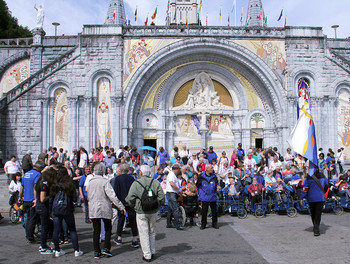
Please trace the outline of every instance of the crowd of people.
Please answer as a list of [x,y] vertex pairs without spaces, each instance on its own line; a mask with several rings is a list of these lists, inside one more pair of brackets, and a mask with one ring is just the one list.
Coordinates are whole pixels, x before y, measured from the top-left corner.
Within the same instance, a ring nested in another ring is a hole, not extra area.
[[[35,243],[34,230],[37,223],[41,225],[39,253],[44,254],[54,254],[57,258],[65,254],[59,245],[68,243],[69,235],[77,258],[84,253],[80,250],[73,211],[75,207],[84,206],[85,222],[93,226],[93,245],[95,258],[111,257],[111,244],[112,226],[116,224],[116,236],[112,241],[117,245],[123,245],[122,233],[127,219],[132,232],[132,247],[137,248],[141,245],[144,261],[150,262],[154,259],[155,249],[155,234],[154,225],[159,206],[167,202],[167,228],[183,229],[179,220],[179,208],[178,201],[182,200],[184,208],[192,223],[200,201],[202,208],[200,230],[207,228],[207,214],[210,206],[212,217],[212,227],[219,229],[216,205],[220,191],[224,190],[231,199],[239,199],[247,189],[253,204],[261,201],[263,190],[272,189],[283,198],[287,185],[292,186],[301,201],[306,196],[310,203],[311,216],[313,217],[315,235],[319,234],[319,225],[320,217],[317,212],[322,200],[319,193],[315,196],[311,190],[316,186],[308,181],[309,161],[299,155],[295,154],[288,148],[284,156],[279,153],[277,148],[257,149],[243,149],[240,143],[230,156],[224,151],[220,154],[216,153],[213,146],[193,153],[184,145],[180,149],[176,146],[169,152],[162,147],[157,151],[145,151],[141,155],[134,146],[120,146],[118,150],[108,147],[91,149],[89,154],[82,145],[68,156],[68,151],[51,147],[40,154],[37,162],[33,164],[29,150],[22,160],[22,165],[14,156],[4,165],[5,173],[8,177],[9,191],[12,196],[17,196],[18,202],[23,205],[24,213],[21,219],[28,243]],[[348,183],[350,171],[339,177],[343,172],[345,157],[344,150],[339,148],[337,156],[330,148],[326,155],[319,149],[317,177],[321,179],[326,174],[326,180],[322,180],[322,185],[327,191],[329,180],[338,179],[335,185],[350,200]],[[156,200],[156,207],[145,206],[145,202],[151,202],[152,198]],[[52,238],[54,249],[48,246],[48,238]],[[313,210],[312,202],[318,203]],[[157,173],[150,173],[153,167]],[[104,241],[102,251],[100,245]]]

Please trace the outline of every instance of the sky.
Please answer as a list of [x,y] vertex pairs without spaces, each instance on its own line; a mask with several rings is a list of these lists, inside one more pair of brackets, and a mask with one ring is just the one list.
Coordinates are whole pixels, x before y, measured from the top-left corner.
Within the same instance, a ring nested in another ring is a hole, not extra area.
[[[107,14],[109,0],[5,0],[11,12],[18,20],[19,24],[26,26],[30,29],[34,29],[36,22],[36,12],[34,5],[43,3],[45,12],[44,29],[47,35],[54,35],[54,27],[51,22],[58,22],[61,24],[58,28],[58,35],[76,35],[82,32],[83,24],[104,24]],[[323,27],[324,34],[331,38],[334,38],[334,30],[330,27],[336,24],[340,26],[337,32],[338,38],[346,38],[350,37],[350,24],[349,20],[350,0],[334,0],[330,1],[322,0],[262,0],[265,13],[268,18],[268,26],[275,27],[283,27],[284,23],[284,18],[278,22],[277,20],[283,8],[286,17],[288,26],[312,26]],[[143,25],[148,14],[151,22],[151,16],[157,6],[158,14],[154,21],[156,25],[165,25],[165,20],[168,0],[124,0],[127,15],[132,25]],[[208,26],[214,26],[227,25],[228,17],[230,15],[230,25],[235,26],[235,13],[232,9],[234,0],[203,0],[203,5],[201,13],[201,19],[204,26],[208,15]],[[248,4],[248,0],[236,0],[236,25],[240,25],[240,19],[243,6],[243,17],[245,22]],[[138,21],[134,22],[134,16],[136,5],[138,10]],[[222,10],[222,20],[219,19],[220,9]]]

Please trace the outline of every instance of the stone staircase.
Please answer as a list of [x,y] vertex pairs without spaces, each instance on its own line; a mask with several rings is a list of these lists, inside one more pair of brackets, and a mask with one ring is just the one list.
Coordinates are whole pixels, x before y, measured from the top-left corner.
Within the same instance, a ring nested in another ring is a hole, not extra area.
[[43,68],[15,87],[8,92],[5,97],[0,100],[0,111],[6,109],[7,105],[14,101],[29,91],[43,81],[73,61],[80,56],[80,52],[77,45],[76,46],[59,57]]

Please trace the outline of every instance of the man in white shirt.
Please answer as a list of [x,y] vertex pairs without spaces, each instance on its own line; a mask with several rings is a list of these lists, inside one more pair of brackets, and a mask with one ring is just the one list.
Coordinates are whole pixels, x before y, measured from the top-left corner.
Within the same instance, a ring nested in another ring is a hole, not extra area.
[[174,164],[172,168],[172,171],[168,173],[166,184],[166,195],[168,202],[167,224],[166,228],[171,228],[172,226],[171,221],[173,216],[175,220],[175,226],[177,230],[182,230],[184,229],[180,226],[179,219],[179,208],[177,200],[178,195],[181,195],[182,192],[180,188],[180,182],[177,175],[181,174],[180,166],[178,164]]
[[248,152],[247,157],[244,161],[244,166],[246,171],[248,169],[248,165],[250,165],[253,167],[251,168],[256,168],[256,162],[254,158],[252,158],[252,152]]
[[181,158],[185,166],[186,165],[187,165],[188,160],[191,158],[191,152],[188,150],[186,145],[184,145],[183,148],[184,149],[180,151],[179,155]]
[[84,169],[86,166],[87,168],[88,162],[88,157],[83,148],[81,148],[80,151],[80,160],[78,166],[79,168]]
[[4,168],[5,174],[6,174],[8,179],[7,180],[7,185],[9,185],[12,179],[17,172],[21,172],[21,167],[20,163],[16,160],[16,156],[12,156],[10,160],[6,162]]
[[275,171],[276,169],[276,167],[278,167],[282,168],[282,163],[279,159],[278,161],[278,157],[279,156],[275,155],[273,156],[273,160],[270,162],[269,167],[270,170]]

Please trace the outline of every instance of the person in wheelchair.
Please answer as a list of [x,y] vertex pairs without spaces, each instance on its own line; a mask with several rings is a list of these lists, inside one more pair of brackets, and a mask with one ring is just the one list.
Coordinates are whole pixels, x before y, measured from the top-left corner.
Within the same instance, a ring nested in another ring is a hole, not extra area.
[[233,200],[237,201],[240,200],[241,194],[243,193],[244,189],[244,188],[240,181],[236,178],[232,176],[229,176],[229,183],[225,188],[225,192],[226,192],[228,196],[228,200]]
[[183,194],[183,206],[185,210],[186,216],[190,218],[190,225],[193,225],[194,223],[194,219],[198,210],[198,195],[196,186],[194,185],[192,181],[189,181],[191,182],[187,185],[186,190]]
[[253,178],[253,181],[251,185],[249,185],[248,189],[247,189],[251,196],[251,198],[253,206],[257,203],[262,202],[262,192],[266,190],[264,186],[258,182],[257,178]]
[[282,179],[283,178],[277,178],[276,181],[276,189],[274,191],[274,199],[276,200],[285,202],[289,200],[288,199],[286,192],[286,188],[287,186]]
[[346,201],[347,203],[350,199],[350,195],[349,186],[346,180],[346,175],[341,175],[343,176],[340,176],[338,181],[336,181],[335,185],[338,189],[339,190],[339,194],[340,196],[344,196],[346,197]]

